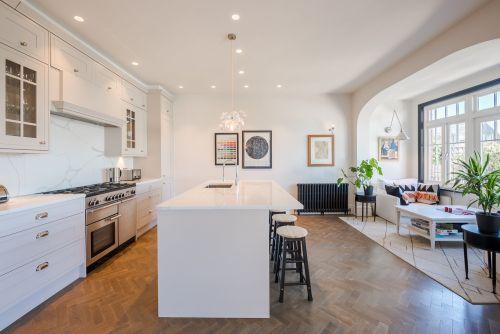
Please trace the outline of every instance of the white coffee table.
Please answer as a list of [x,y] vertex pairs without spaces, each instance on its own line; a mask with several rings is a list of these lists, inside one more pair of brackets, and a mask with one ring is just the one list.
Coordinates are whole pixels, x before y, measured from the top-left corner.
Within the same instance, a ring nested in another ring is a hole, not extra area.
[[[404,226],[416,234],[430,240],[431,247],[434,251],[436,241],[441,242],[452,242],[463,241],[462,234],[437,238],[436,237],[436,226],[439,224],[449,223],[462,224],[476,224],[476,219],[475,215],[459,215],[438,210],[438,208],[444,208],[444,206],[428,205],[415,203],[407,206],[398,205],[396,206],[397,216],[397,232],[399,235],[400,226]],[[424,230],[412,225],[410,221],[406,222],[400,220],[402,216],[413,218],[418,218],[428,222],[429,234],[427,234]],[[446,207],[451,207],[454,209],[467,209],[463,206],[449,205]],[[471,212],[476,209],[470,208]]]

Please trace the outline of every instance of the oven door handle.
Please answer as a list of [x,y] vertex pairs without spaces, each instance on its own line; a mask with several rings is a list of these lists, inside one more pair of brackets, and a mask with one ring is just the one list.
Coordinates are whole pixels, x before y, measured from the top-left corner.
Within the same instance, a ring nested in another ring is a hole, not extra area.
[[118,203],[120,202],[116,202],[103,206],[101,206],[97,208],[93,209],[87,209],[87,213],[93,213],[102,209],[103,209],[116,205],[120,204]]
[[125,203],[130,201],[136,198],[135,197],[135,196],[128,198],[121,201],[120,203]]
[[108,221],[112,221],[116,220],[121,217],[121,214],[116,214],[116,215],[109,217],[104,220]]

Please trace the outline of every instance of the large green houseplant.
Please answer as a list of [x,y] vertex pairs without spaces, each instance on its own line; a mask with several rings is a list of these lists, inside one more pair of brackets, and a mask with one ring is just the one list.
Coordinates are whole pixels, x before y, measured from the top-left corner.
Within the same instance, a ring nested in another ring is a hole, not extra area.
[[373,176],[377,173],[383,176],[382,169],[375,158],[372,158],[368,160],[363,160],[358,166],[348,168],[351,174],[349,175],[342,169],[341,171],[344,176],[337,179],[337,184],[339,184],[346,180],[350,183],[357,188],[363,188],[365,195],[369,196],[373,194],[373,187],[370,182]]
[[452,173],[452,179],[446,183],[453,183],[453,188],[458,191],[462,192],[463,196],[470,194],[474,195],[474,199],[469,202],[468,207],[477,203],[482,210],[475,213],[478,226],[479,232],[490,234],[500,232],[500,214],[493,212],[494,207],[500,205],[500,170],[496,169],[491,172],[489,168],[490,158],[488,154],[483,162],[481,156],[476,152],[467,160],[460,160],[454,163],[459,167],[458,171]]

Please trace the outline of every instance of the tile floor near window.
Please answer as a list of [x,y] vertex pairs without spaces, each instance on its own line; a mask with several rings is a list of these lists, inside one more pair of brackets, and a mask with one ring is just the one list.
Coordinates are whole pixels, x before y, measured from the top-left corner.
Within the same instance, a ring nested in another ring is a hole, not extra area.
[[500,333],[500,305],[473,305],[405,262],[339,219],[331,216],[300,216],[298,224],[309,230],[308,245],[313,285],[314,301],[308,303],[304,287],[287,287],[284,304],[277,303],[278,293],[276,285],[271,282],[271,319],[170,319],[157,317],[156,266],[156,229],[151,231],[110,261],[89,274],[88,278],[76,282],[7,329],[7,333],[197,333],[427,333]]

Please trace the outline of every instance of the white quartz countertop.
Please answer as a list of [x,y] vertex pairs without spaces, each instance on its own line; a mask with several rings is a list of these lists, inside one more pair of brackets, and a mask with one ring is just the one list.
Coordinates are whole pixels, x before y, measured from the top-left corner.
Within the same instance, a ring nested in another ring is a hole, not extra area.
[[270,180],[242,180],[236,185],[232,184],[232,188],[205,188],[209,184],[219,184],[223,182],[219,181],[209,181],[195,187],[171,199],[159,204],[157,208],[159,211],[177,209],[177,210],[204,209],[264,209],[285,210],[302,209],[303,205],[299,202],[274,181]]
[[0,216],[15,213],[21,211],[42,207],[53,204],[57,203],[71,200],[79,198],[85,198],[85,194],[36,194],[32,195],[14,197],[10,198],[8,202],[0,203]]

